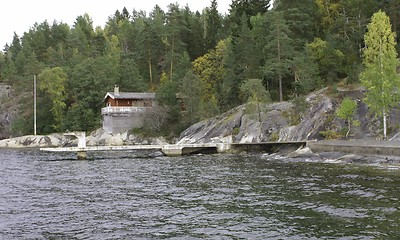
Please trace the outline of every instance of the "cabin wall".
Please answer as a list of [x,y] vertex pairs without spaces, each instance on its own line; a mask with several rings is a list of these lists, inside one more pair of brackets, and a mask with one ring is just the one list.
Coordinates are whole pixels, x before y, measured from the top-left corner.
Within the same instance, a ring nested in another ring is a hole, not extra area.
[[103,114],[103,129],[109,133],[115,133],[122,132],[127,130],[131,130],[137,128],[142,128],[144,124],[147,111],[144,109],[139,110],[141,111],[127,112],[113,113],[107,114]]

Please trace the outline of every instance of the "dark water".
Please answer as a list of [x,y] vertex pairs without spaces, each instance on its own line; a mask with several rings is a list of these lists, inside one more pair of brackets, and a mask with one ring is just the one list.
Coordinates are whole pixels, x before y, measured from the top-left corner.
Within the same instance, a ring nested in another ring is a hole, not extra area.
[[42,153],[35,150],[0,150],[0,239],[193,239],[400,239],[400,170],[395,166],[375,166],[302,161],[260,155],[208,155],[177,158],[159,157],[135,157],[135,153],[100,153],[89,156],[94,160],[77,162],[74,155]]

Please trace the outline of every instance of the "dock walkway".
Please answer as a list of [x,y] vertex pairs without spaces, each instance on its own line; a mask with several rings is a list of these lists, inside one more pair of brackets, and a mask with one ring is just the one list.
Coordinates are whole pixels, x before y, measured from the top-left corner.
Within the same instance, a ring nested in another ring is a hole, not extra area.
[[274,152],[284,146],[289,146],[298,147],[306,145],[306,141],[300,141],[298,142],[274,142],[252,143],[247,143],[243,144],[239,143],[211,143],[189,144],[178,144],[156,145],[140,145],[118,146],[87,146],[70,147],[48,148],[41,148],[40,151],[51,152],[76,152],[78,159],[86,159],[86,153],[92,151],[117,151],[140,150],[152,150],[159,151],[168,156],[179,156],[197,153],[224,153],[230,151],[257,151]]
[[360,139],[358,140],[335,140],[313,141],[307,142],[307,146],[314,152],[341,152],[353,154],[366,155],[379,155],[396,156],[400,156],[400,141],[388,141],[368,140]]

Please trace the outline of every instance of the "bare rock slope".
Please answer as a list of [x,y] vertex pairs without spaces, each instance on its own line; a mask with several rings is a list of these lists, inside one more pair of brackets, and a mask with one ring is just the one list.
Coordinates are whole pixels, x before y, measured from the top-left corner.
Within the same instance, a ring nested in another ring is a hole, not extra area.
[[[340,132],[347,127],[346,123],[335,116],[335,111],[343,97],[348,96],[354,99],[358,104],[357,111],[354,117],[360,122],[360,126],[352,128],[351,138],[379,138],[380,132],[380,119],[375,118],[372,114],[368,112],[368,107],[361,101],[364,97],[362,89],[352,90],[339,90],[334,94],[328,94],[329,90],[326,88],[313,93],[307,96],[305,100],[306,107],[302,110],[298,105],[290,102],[285,102],[268,104],[264,104],[260,107],[261,111],[248,110],[248,104],[242,105],[219,116],[199,122],[185,130],[180,136],[179,143],[233,142],[242,143],[250,143],[272,141],[285,141],[318,140],[323,139],[327,136],[320,135],[322,131]],[[394,109],[391,114],[389,125],[393,129],[400,124],[399,111]]]

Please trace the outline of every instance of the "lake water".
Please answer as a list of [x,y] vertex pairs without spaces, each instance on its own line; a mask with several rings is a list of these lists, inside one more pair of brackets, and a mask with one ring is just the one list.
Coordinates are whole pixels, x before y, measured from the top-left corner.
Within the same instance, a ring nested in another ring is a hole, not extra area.
[[306,159],[293,160],[260,154],[226,155],[199,155],[173,158],[161,156],[144,157],[132,152],[96,153],[88,156],[93,160],[77,161],[74,154],[43,153],[36,150],[12,150],[0,149],[0,239],[194,239],[400,239],[400,171],[397,165],[389,166],[312,162]]

